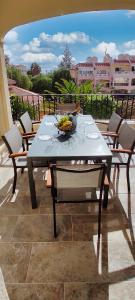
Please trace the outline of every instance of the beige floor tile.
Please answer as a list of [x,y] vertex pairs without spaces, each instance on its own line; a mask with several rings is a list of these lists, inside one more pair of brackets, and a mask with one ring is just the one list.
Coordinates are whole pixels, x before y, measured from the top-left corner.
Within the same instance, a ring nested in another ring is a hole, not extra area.
[[24,192],[15,191],[17,192],[13,195],[10,193],[4,196],[0,196],[0,215],[12,215],[16,216],[26,214],[38,214],[39,210],[39,207],[35,209],[32,209],[30,198],[30,195],[26,195],[26,193]]
[[[57,239],[53,239],[53,230],[52,203],[50,189],[46,188],[44,179],[45,173],[45,169],[35,169],[34,174],[38,204],[38,209],[31,209],[28,175],[26,169],[24,174],[18,173],[17,192],[15,196],[12,196],[13,170],[11,164],[8,159],[0,169],[0,237],[1,241],[0,246],[0,270],[4,277],[8,293],[10,300],[86,300],[120,300],[130,300],[135,298],[135,200],[135,167],[130,168],[131,195],[129,197],[127,193],[127,185],[125,168],[121,168],[119,179],[115,178],[115,185],[111,184],[110,191],[109,200],[107,209],[102,209],[102,232],[100,240],[100,248],[98,248],[97,239],[97,218],[98,206],[95,204],[62,204],[57,206],[57,223],[58,235]],[[111,179],[113,183],[113,169],[112,169]]]
[[[97,205],[91,205],[87,203],[75,203],[77,204],[72,203],[71,205],[71,203],[65,204],[67,203],[63,203],[61,204],[57,204],[56,207],[57,214],[63,214],[61,215],[67,214],[71,215],[86,214],[96,214],[97,212]],[[50,203],[44,203],[44,206],[40,206],[40,212],[41,214],[45,214],[52,213],[52,202],[50,198]]]
[[31,246],[30,244],[22,243],[1,243],[0,248],[0,262],[1,270],[3,274],[5,282],[8,283],[12,283],[25,282],[28,266],[31,250]]
[[114,300],[116,299],[116,295],[117,295],[117,299],[127,300],[131,300],[135,299],[135,277],[134,280],[122,282],[114,283],[116,284],[109,285],[109,300]]
[[[68,214],[72,215],[85,214],[97,215],[98,211],[98,204],[96,203],[64,203],[60,204],[57,204],[56,206],[56,210],[58,214]],[[117,196],[115,194],[115,196],[109,199],[107,209],[103,209],[102,211],[102,215],[103,214],[121,213],[120,207],[121,209],[121,204]],[[47,194],[45,199],[41,201],[40,206],[40,213],[43,214],[48,214],[52,213],[52,201],[49,190],[48,192],[47,190]]]
[[[101,246],[99,256],[99,273],[101,276],[100,280],[106,282],[114,283],[119,282],[126,280],[131,279],[135,280],[135,249],[135,245],[131,240],[127,233],[120,231],[114,232],[111,232],[106,235],[106,242],[104,236],[104,241],[101,242]],[[96,237],[93,241],[96,251]]]
[[108,297],[108,284],[97,284],[83,283],[79,282],[81,283],[66,283],[64,287],[65,289],[65,300],[108,300],[106,299],[110,300]]
[[7,291],[10,298],[10,300],[52,300],[64,300],[64,289],[63,284],[56,283],[53,283],[49,284],[37,284],[39,285],[33,284],[12,284],[7,285]]
[[0,219],[0,242],[6,241],[10,241],[12,237],[13,233],[14,232],[17,220],[18,217],[10,216],[11,217],[7,216],[1,216]]
[[[98,229],[98,214],[97,216],[93,215],[74,215],[73,217],[72,215],[73,236],[73,240],[76,241],[86,240],[87,241],[92,239],[94,235],[97,235]],[[128,224],[127,221],[122,214],[104,214],[106,215],[102,215],[101,230],[101,232],[103,237],[110,232],[123,230],[124,229],[128,228]]]
[[135,266],[134,262],[135,256],[135,251],[134,246],[127,237],[125,239],[123,232],[117,233],[118,234],[111,233],[112,237],[105,241],[101,241],[100,250],[98,254],[97,240],[97,236],[93,236],[93,241],[89,242],[75,242],[43,243],[34,244],[32,250],[29,267],[27,275],[27,282],[37,283],[54,282],[78,282],[101,283],[115,283],[121,281],[135,278]]
[[[50,241],[54,240],[53,233],[53,216],[51,215],[30,215],[28,216],[22,216],[18,217],[18,221],[13,235],[13,240],[16,241],[22,241],[33,242],[33,241],[37,242],[44,241]],[[69,216],[63,215],[65,216],[58,216],[57,219],[57,226],[58,236],[57,240],[72,240],[72,232],[71,217]]]
[[96,280],[98,276],[97,263],[96,256],[95,256],[93,244],[88,242],[81,242],[76,243],[72,242],[61,242],[57,243],[43,243],[33,244],[31,257],[28,271],[27,276],[27,282],[31,283],[39,282],[37,283],[52,282],[60,282],[81,281],[83,282],[88,281],[92,281]]
[[99,284],[79,283],[66,283],[65,286],[65,300],[117,300],[115,299],[121,300],[119,299],[127,300],[131,300],[135,299],[135,281],[131,281],[129,282],[125,281],[123,282],[119,282],[115,284]]

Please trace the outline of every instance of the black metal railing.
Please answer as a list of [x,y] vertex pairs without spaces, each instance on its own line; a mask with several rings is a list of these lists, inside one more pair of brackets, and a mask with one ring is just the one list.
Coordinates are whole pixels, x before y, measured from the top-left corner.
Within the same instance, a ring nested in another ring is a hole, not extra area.
[[113,111],[115,111],[125,119],[135,119],[135,94],[44,94],[42,95],[34,95],[28,96],[30,95],[18,96],[11,96],[11,107],[12,111],[13,119],[16,120],[26,111],[28,111],[32,119],[41,119],[43,115],[48,114],[54,114],[56,111],[60,103],[75,103],[79,102],[81,107],[84,114],[90,114],[96,119],[109,119]]

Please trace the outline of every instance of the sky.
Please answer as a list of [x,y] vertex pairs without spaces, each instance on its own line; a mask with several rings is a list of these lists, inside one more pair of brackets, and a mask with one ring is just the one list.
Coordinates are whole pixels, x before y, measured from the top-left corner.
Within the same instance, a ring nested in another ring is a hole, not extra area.
[[56,69],[62,58],[64,50],[67,44],[72,55],[74,65],[75,64],[81,62],[85,62],[87,57],[96,55],[101,62],[106,51],[115,59],[121,53],[127,53],[131,55],[135,55],[135,11],[130,11],[124,10],[122,11],[105,11],[80,13],[67,15],[38,21],[14,28],[7,33],[4,40],[4,52],[9,56],[11,64],[21,64],[25,65],[29,68],[32,62],[37,62],[41,67],[43,72]]

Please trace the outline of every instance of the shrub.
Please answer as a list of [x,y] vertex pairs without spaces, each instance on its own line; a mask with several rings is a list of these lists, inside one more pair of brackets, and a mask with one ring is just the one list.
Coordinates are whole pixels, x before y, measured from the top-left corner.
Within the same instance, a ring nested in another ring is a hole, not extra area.
[[18,120],[23,113],[27,111],[28,111],[29,114],[32,119],[35,119],[37,116],[37,107],[32,105],[29,103],[22,100],[21,99],[21,98],[15,95],[12,95],[10,98],[11,108],[13,120]]
[[84,114],[91,114],[94,118],[105,119],[109,119],[112,113],[112,111],[115,111],[118,104],[117,105],[116,101],[112,101],[112,98],[108,96],[104,95],[92,95],[90,96],[86,96],[88,97],[84,99],[83,104],[83,110]]

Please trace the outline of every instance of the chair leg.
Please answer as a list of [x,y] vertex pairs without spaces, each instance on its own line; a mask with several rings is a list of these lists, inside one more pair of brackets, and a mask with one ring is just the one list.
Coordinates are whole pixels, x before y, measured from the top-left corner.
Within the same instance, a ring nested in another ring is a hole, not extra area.
[[98,220],[98,238],[100,238],[101,228],[101,200],[99,203],[99,207]]
[[54,232],[54,237],[56,238],[57,237],[56,224],[56,213],[55,200],[53,196],[53,218]]
[[12,193],[14,194],[16,189],[17,175],[17,171],[18,170],[14,169],[14,177],[13,186]]
[[117,178],[119,178],[120,168],[119,164],[117,164]]
[[104,189],[104,195],[103,204],[103,208],[107,208],[108,204],[108,198],[109,190],[109,186],[105,186]]
[[28,139],[26,139],[26,150],[28,151],[29,150],[29,146]]
[[22,168],[21,171],[22,175],[24,172],[24,168]]
[[127,180],[128,192],[130,192],[130,183],[129,170],[129,166],[128,164],[126,170]]

